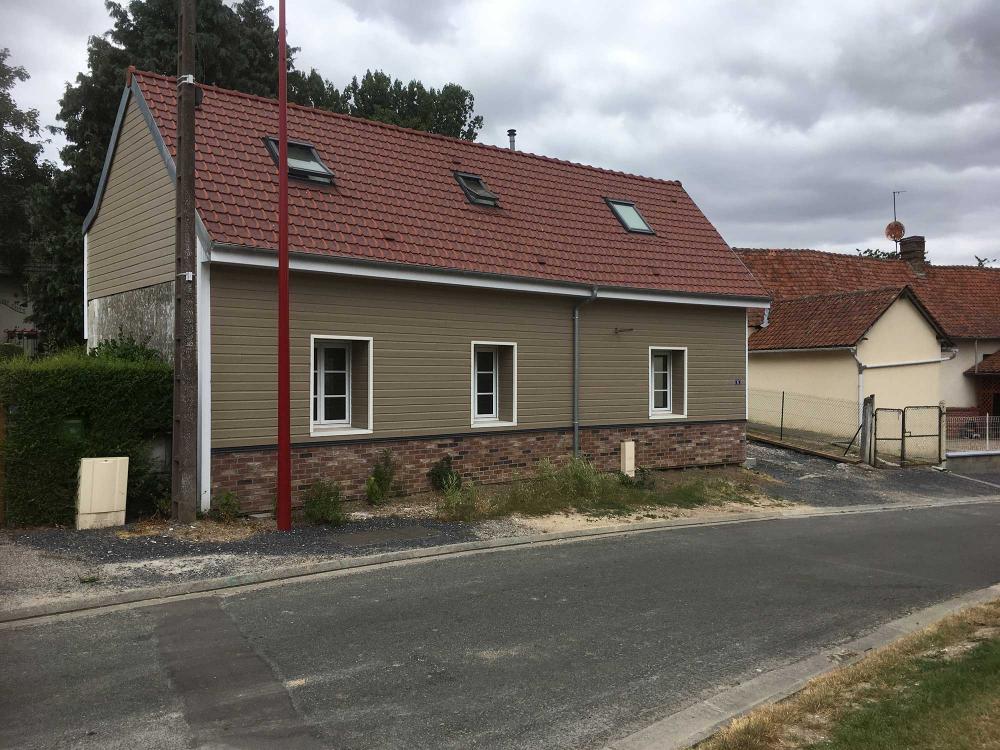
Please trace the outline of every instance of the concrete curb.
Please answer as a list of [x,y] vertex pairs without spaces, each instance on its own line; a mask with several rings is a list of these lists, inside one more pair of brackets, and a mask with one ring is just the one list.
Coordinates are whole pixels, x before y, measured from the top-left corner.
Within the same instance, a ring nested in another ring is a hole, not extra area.
[[810,506],[776,511],[729,514],[710,519],[698,518],[670,519],[623,525],[468,542],[405,550],[353,558],[339,558],[317,563],[278,567],[263,573],[241,575],[171,584],[0,612],[0,625],[29,621],[60,615],[92,612],[132,605],[154,606],[179,597],[188,597],[235,589],[243,589],[303,578],[347,573],[394,564],[531,546],[630,534],[767,521],[948,507],[1000,501],[998,497],[969,497],[943,501],[847,506],[823,509]]
[[885,646],[904,636],[917,631],[959,610],[1000,597],[1000,583],[988,588],[972,592],[920,610],[887,623],[864,636],[823,651],[818,654],[768,672],[736,686],[722,690],[708,698],[664,718],[646,728],[608,745],[606,750],[683,750],[709,737],[733,719],[747,713],[760,705],[784,699],[801,690],[810,680],[861,660],[868,652]]

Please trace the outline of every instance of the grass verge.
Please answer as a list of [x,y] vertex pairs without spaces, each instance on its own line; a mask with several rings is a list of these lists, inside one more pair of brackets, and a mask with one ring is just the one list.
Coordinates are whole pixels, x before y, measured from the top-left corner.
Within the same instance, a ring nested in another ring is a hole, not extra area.
[[945,750],[1000,749],[1000,599],[965,610],[874,653],[855,664],[811,681],[804,689],[787,700],[760,708],[738,719],[696,747],[700,750],[883,750],[906,748],[910,750]]
[[445,520],[471,520],[518,515],[531,517],[566,512],[603,516],[628,515],[644,509],[663,507],[689,508],[730,503],[753,504],[764,496],[745,474],[736,472],[721,476],[693,470],[683,474],[640,470],[634,478],[618,474],[601,473],[587,460],[574,459],[559,468],[547,461],[540,462],[532,475],[501,486],[484,489],[469,481],[446,483],[438,505],[438,516]]

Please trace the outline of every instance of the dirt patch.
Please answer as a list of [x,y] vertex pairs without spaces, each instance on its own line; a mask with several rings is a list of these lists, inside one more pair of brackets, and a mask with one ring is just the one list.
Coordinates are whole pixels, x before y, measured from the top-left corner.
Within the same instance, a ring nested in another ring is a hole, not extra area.
[[141,537],[159,537],[194,542],[228,542],[245,540],[264,531],[272,530],[276,527],[271,519],[245,518],[230,522],[221,522],[209,519],[200,519],[191,524],[181,524],[167,519],[150,519],[139,521],[115,532],[119,539],[127,539]]

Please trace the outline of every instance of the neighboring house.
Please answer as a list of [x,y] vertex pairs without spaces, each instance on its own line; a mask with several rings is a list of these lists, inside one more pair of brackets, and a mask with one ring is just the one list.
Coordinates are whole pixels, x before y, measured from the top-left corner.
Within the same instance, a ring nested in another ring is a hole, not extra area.
[[860,403],[869,394],[875,394],[877,406],[888,408],[936,404],[940,387],[941,346],[948,343],[937,324],[908,288],[891,288],[810,296],[773,303],[766,324],[749,335],[749,388],[781,391]]
[[[577,427],[580,451],[606,469],[618,469],[621,441],[635,441],[637,464],[658,467],[738,463],[745,458],[746,309],[767,306],[767,295],[678,183],[649,179],[295,106],[289,108],[293,472],[296,491],[320,477],[342,481],[349,495],[358,495],[379,451],[393,449],[406,490],[426,489],[428,468],[448,454],[462,474],[484,482],[509,479],[541,459],[571,456]],[[275,490],[277,416],[276,163],[277,102],[207,86],[197,112],[198,316],[202,506],[217,492],[235,490],[245,509],[271,509]],[[132,71],[128,79],[99,191],[85,226],[87,333],[90,346],[125,329],[169,350],[171,336],[174,224],[175,79]],[[579,382],[574,380],[574,351],[579,352]]]
[[[889,393],[876,404],[888,407],[919,397],[914,385],[922,379],[923,402],[933,405],[943,400],[950,411],[985,414],[992,406],[990,392],[974,371],[985,357],[1000,350],[1000,269],[965,266],[935,266],[926,259],[924,237],[906,237],[900,242],[901,259],[881,259],[808,250],[736,249],[737,254],[772,296],[775,307],[768,312],[769,322],[779,315],[779,307],[791,301],[817,295],[833,295],[881,289],[910,290],[911,313],[885,324],[892,327],[879,362],[920,362],[924,364],[904,364],[877,374],[866,372],[864,391],[871,394],[873,383],[890,381]],[[750,387],[772,387],[760,385],[765,372],[771,379],[777,366],[772,362],[766,371],[756,366],[774,354],[756,354],[760,344],[768,340],[762,312],[750,311]],[[936,325],[942,345],[936,356],[930,356],[929,338]],[[907,398],[890,393],[897,382]],[[935,376],[940,384],[936,391],[928,390]],[[857,371],[850,382],[857,388]],[[927,374],[915,374],[923,368]],[[845,384],[837,392],[846,392]]]
[[33,354],[37,348],[39,333],[33,324],[27,321],[31,313],[31,306],[27,299],[23,283],[12,275],[8,269],[0,267],[0,329],[3,335],[0,342],[19,345],[27,354]]

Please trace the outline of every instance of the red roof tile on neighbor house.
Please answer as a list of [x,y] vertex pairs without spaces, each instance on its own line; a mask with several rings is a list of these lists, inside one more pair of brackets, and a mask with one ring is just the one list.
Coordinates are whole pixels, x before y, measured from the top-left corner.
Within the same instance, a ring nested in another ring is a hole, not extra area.
[[[734,248],[739,256],[776,301],[818,294],[828,294],[907,285],[950,338],[1000,338],[1000,269],[965,266],[937,266],[927,263],[925,276],[919,276],[904,260],[887,260],[811,250],[754,249]],[[750,322],[758,325],[762,317],[760,311],[750,311]]]
[[964,372],[968,375],[1000,375],[1000,350],[985,357],[977,365],[973,365]]
[[756,331],[749,339],[750,351],[847,347],[855,346],[876,321],[900,295],[906,293],[906,288],[891,287],[882,289],[813,296],[774,302],[768,316],[768,325]]
[[[304,107],[288,107],[289,139],[312,143],[336,177],[332,186],[289,181],[290,248],[296,252],[582,284],[699,294],[764,297],[768,296],[678,182],[641,177],[411,130]],[[214,243],[269,249],[277,248],[277,170],[262,138],[277,135],[278,102],[207,85],[197,116],[196,196],[200,215]],[[169,151],[175,153],[175,79],[136,71],[134,75]],[[656,235],[626,233],[603,199],[607,197],[634,201]],[[455,170],[478,174],[499,198],[498,208],[471,204],[453,176]]]

